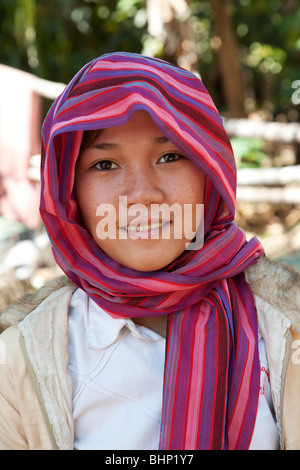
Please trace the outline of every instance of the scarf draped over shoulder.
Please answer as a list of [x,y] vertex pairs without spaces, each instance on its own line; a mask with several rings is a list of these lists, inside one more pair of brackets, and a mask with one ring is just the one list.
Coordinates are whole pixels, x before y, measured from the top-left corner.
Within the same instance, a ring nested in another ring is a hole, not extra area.
[[[131,317],[168,315],[160,445],[160,449],[249,449],[256,417],[259,391],[259,368],[256,312],[252,294],[242,272],[264,254],[256,237],[247,242],[243,231],[234,223],[236,184],[236,168],[231,146],[218,112],[209,94],[200,79],[190,72],[158,59],[127,53],[110,53],[95,59],[81,69],[53,104],[45,120],[42,130],[42,183],[40,211],[50,238],[57,263],[71,280],[112,317]],[[73,189],[75,167],[84,131],[105,128],[126,123],[137,109],[147,111],[163,134],[202,170],[206,176],[204,211],[204,244],[199,250],[186,250],[180,257],[160,271],[140,272],[118,264],[101,250],[82,223]]]

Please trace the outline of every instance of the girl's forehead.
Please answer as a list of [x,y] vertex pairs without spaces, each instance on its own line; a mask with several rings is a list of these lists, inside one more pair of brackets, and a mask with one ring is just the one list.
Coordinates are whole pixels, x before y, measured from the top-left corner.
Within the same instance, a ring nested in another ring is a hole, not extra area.
[[161,143],[163,139],[168,140],[163,133],[155,123],[148,112],[141,110],[133,113],[126,122],[120,125],[106,127],[106,128],[84,131],[82,140],[81,149],[82,150],[91,146],[98,140],[113,139],[118,139],[122,140],[122,138],[126,137],[128,133],[138,133],[145,136],[145,138],[153,138]]

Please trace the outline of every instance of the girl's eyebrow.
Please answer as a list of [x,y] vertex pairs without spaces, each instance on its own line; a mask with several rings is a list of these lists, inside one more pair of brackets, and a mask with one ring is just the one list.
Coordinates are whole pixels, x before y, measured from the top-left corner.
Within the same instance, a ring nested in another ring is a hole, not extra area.
[[[120,145],[116,143],[102,142],[104,143],[93,143],[90,147],[90,148],[94,148],[100,150],[108,150],[115,149],[120,147]],[[159,136],[161,137],[155,137],[152,139],[150,139],[154,141],[154,143],[163,144],[169,142],[169,140],[168,138],[164,136]]]
[[159,143],[163,144],[169,142],[169,139],[167,137],[163,136],[159,137],[155,137],[153,140],[157,143]]
[[103,142],[105,143],[94,143],[89,147],[92,148],[93,148],[101,150],[107,150],[114,149],[119,147],[119,145],[115,143],[107,143]]

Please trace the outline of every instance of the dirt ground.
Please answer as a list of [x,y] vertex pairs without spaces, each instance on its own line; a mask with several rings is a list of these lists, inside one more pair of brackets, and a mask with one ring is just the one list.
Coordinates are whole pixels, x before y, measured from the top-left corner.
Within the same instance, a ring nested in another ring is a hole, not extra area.
[[300,270],[300,205],[292,204],[274,204],[263,202],[257,204],[241,202],[237,204],[236,215],[236,222],[246,233],[247,239],[255,235],[262,242],[267,256],[273,259],[282,259],[293,264],[296,268]]

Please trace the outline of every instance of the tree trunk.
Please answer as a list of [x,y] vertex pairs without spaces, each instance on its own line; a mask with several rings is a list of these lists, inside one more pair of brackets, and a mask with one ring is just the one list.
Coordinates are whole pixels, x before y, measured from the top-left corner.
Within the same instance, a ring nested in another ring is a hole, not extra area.
[[161,40],[164,45],[164,52],[167,59],[186,69],[195,73],[199,73],[198,67],[197,44],[197,39],[194,31],[192,18],[189,6],[190,0],[147,0],[148,27],[148,31],[151,36]]
[[228,0],[211,0],[211,4],[214,12],[214,19],[216,31],[217,34],[221,40],[221,45],[219,52],[220,67],[225,95],[229,110],[230,116],[236,118],[245,117],[246,113],[245,114],[244,100],[245,96],[244,89],[244,83],[240,63],[238,58],[236,40],[230,15],[228,12]]

